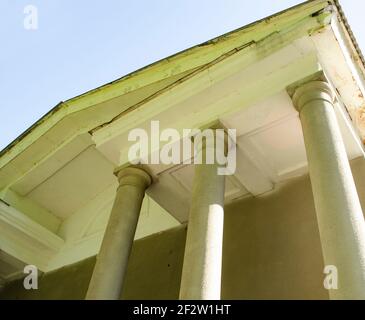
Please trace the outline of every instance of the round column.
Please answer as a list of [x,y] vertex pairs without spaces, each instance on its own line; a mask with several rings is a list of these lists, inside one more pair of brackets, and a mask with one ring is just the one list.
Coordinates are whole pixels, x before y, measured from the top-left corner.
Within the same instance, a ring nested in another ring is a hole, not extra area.
[[333,107],[334,95],[327,83],[320,81],[312,81],[296,89],[293,98],[293,102],[300,114],[308,161],[309,170],[319,229],[325,265],[332,265],[336,267],[338,272],[338,289],[329,289],[330,299],[365,299],[365,222],[343,142]]
[[129,257],[134,239],[136,229],[142,203],[145,193],[145,189],[150,185],[152,180],[148,173],[141,169],[136,167],[129,167],[119,171],[117,174],[119,184],[111,213],[100,250],[98,255],[86,297],[86,299],[101,300],[119,300],[121,294]]
[[[212,164],[206,164],[206,153],[212,151],[214,154],[215,150],[214,138],[210,140],[201,142],[196,146],[197,150],[197,157],[201,156],[202,164],[195,164],[195,172],[192,193],[191,207],[190,209],[186,243],[180,290],[180,299],[220,299],[223,230],[224,206],[225,176],[217,174],[218,164],[215,159]],[[224,153],[224,150],[217,151]]]

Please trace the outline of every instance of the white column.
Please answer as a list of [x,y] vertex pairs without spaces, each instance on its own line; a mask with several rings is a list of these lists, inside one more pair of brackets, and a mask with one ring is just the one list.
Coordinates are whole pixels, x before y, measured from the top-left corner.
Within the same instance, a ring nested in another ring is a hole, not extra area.
[[222,248],[223,232],[224,204],[225,175],[217,175],[218,164],[215,160],[213,164],[206,164],[205,157],[207,149],[214,148],[214,142],[200,143],[197,147],[198,151],[197,156],[202,155],[203,164],[195,164],[195,173],[193,185],[191,206],[190,210],[186,243],[180,290],[180,299],[220,299],[221,281]]
[[293,98],[293,102],[300,114],[306,149],[310,176],[316,211],[325,265],[334,265],[338,271],[338,289],[329,291],[330,299],[365,299],[365,222],[349,164],[345,148],[338,125],[333,106],[334,96],[328,84],[321,81],[313,81],[305,84],[296,89]]
[[136,167],[129,167],[121,170],[117,173],[119,184],[108,224],[105,233],[99,254],[97,255],[97,259],[86,297],[86,299],[101,300],[115,300],[120,299],[121,292],[132,246],[142,203],[145,194],[145,190],[151,183],[151,178],[148,173],[141,169]]

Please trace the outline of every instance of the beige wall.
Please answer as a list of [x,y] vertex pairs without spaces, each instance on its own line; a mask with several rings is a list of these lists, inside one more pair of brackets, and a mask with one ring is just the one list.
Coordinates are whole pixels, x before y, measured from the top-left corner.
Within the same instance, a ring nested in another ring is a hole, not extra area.
[[254,198],[229,206],[226,211],[224,242],[223,279],[222,296],[229,299],[303,299],[307,298],[318,299],[325,299],[329,297],[323,286],[323,260],[320,245],[319,234],[310,187],[309,179],[305,177],[296,180],[270,195],[259,198]]
[[[305,176],[294,180],[284,186],[278,186],[275,191],[267,195],[243,200],[225,208],[225,218],[222,287],[222,299],[328,299],[328,293],[323,287],[323,261],[319,236],[309,178]],[[130,299],[174,299],[178,298],[186,230],[184,226],[176,228],[135,241],[127,274],[126,287],[122,297]],[[95,258],[91,258],[79,263],[42,276],[38,291],[26,292],[19,281],[11,284],[1,293],[0,298],[56,298],[82,299],[85,294]],[[365,206],[365,160],[358,159],[351,163],[363,209]]]

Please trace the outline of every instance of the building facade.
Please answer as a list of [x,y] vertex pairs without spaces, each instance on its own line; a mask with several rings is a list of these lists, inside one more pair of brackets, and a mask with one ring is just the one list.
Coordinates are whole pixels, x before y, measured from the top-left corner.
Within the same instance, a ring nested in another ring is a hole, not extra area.
[[[365,135],[364,60],[337,1],[309,1],[162,60],[106,85],[61,103],[0,153],[0,297],[4,299],[348,299],[365,299],[365,225],[363,213],[365,206],[365,179],[364,141]],[[37,289],[24,289],[24,268],[27,264],[35,266],[39,272]],[[199,140],[194,130],[206,131],[213,134]],[[209,152],[215,156],[207,162]]]

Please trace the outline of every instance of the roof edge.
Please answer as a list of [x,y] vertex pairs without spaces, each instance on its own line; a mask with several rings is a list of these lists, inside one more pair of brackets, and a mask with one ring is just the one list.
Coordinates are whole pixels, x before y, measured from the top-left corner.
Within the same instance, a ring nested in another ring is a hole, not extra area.
[[337,4],[337,0],[309,0],[296,5],[258,20],[236,29],[224,34],[202,43],[191,47],[143,67],[111,82],[91,90],[67,100],[59,103],[14,140],[7,145],[4,149],[0,151],[0,158],[9,152],[16,145],[33,132],[39,126],[60,111],[71,106],[69,105],[79,100],[90,96],[100,91],[124,81],[135,76],[142,74],[149,69],[156,66],[161,65],[164,63],[169,63],[187,52],[214,44],[229,37],[230,36],[238,32],[252,27],[258,24],[279,16],[295,9],[313,4],[313,6],[327,3],[329,5],[333,3]]

